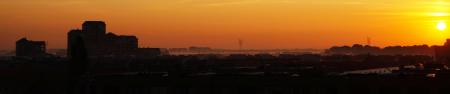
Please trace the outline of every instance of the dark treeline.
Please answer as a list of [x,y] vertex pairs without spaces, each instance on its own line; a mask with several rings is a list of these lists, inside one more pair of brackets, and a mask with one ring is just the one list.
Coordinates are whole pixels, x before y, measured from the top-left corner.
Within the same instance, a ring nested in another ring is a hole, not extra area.
[[[278,87],[282,88],[292,86],[308,90],[312,84],[318,87],[327,86],[334,88],[344,85],[355,86],[348,83],[355,81],[353,80],[346,80],[348,76],[344,76],[332,75],[347,71],[386,67],[410,65],[433,62],[433,58],[429,56],[419,55],[328,55],[306,54],[302,55],[284,54],[277,56],[266,54],[249,55],[239,54],[228,55],[230,56],[218,55],[197,55],[175,56],[162,56],[145,58],[135,57],[112,57],[90,58],[87,67],[87,74],[83,75],[79,79],[75,79],[76,86],[66,87],[67,81],[71,81],[74,77],[70,75],[72,66],[70,59],[54,57],[40,58],[23,58],[17,57],[6,59],[0,59],[0,92],[6,94],[71,94],[66,92],[72,88],[77,87],[81,91],[85,88],[89,88],[85,91],[96,92],[95,94],[130,94],[127,92],[136,92],[159,91],[160,88],[167,88],[167,91],[176,91],[183,92],[184,88],[178,88],[178,86],[183,86],[191,88],[213,87],[222,88],[229,88],[233,89],[240,86],[248,86],[261,88],[270,87]],[[386,76],[366,76],[358,77],[352,76],[353,79],[372,77],[376,78]],[[181,94],[179,93],[171,93],[162,92],[150,94]],[[367,81],[356,82],[362,84]],[[281,94],[279,93],[266,93],[269,94]],[[306,94],[318,94],[316,93],[303,93]],[[201,91],[210,90],[208,89],[202,89]],[[229,93],[232,94],[243,94],[241,93]],[[201,94],[209,94],[207,93],[198,93]],[[343,82],[335,80],[342,80]],[[321,83],[323,81],[328,83]]]
[[363,45],[359,44],[355,44],[352,46],[335,46],[330,48],[325,51],[326,54],[337,54],[354,55],[365,54],[384,55],[424,55],[433,56],[435,51],[435,46],[422,45],[404,46],[388,46],[383,48],[375,46]]
[[[127,73],[131,72],[135,73],[164,72],[168,72],[174,70],[179,70],[185,73],[190,74],[211,72],[229,74],[235,74],[241,72],[288,72],[296,73],[305,70],[311,70],[325,72],[325,74],[332,72],[340,72],[376,68],[391,67],[407,65],[413,65],[419,63],[429,63],[433,62],[433,57],[422,55],[329,55],[307,54],[300,55],[288,54],[283,54],[276,56],[268,54],[247,55],[241,54],[235,54],[227,56],[211,54],[213,55],[197,55],[175,56],[161,56],[148,58],[126,57],[107,57],[92,59],[91,58],[87,68],[91,74],[104,74]],[[28,59],[30,58],[14,58],[12,59],[0,60],[1,71],[9,71],[4,74],[10,74],[17,75],[15,72],[32,70],[37,68],[43,70],[47,68],[39,68],[42,66],[47,66],[55,68],[68,68],[68,61],[64,58]],[[27,65],[33,68],[22,68]]]

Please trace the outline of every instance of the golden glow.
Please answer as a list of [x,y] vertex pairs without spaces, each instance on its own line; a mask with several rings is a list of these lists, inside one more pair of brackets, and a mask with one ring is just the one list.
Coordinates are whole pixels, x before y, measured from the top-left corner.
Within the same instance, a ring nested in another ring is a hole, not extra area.
[[440,17],[445,16],[449,16],[449,13],[443,12],[436,12],[429,14],[432,16],[436,16]]
[[443,21],[439,21],[441,22],[438,22],[437,26],[436,26],[438,30],[444,31],[447,27],[446,23]]
[[[66,48],[66,36],[69,29],[79,28],[83,20],[104,20],[107,24],[107,31],[122,35],[136,35],[139,39],[140,45],[151,47],[176,48],[194,46],[207,46],[215,48],[238,48],[236,39],[243,39],[246,43],[246,48],[264,49],[283,48],[326,48],[336,45],[351,45],[355,43],[365,44],[366,36],[373,38],[372,44],[377,46],[426,44],[431,45],[441,45],[450,35],[446,26],[450,20],[450,0],[0,0],[0,49],[14,49],[14,41],[22,37],[27,37],[34,40],[46,40],[49,48]],[[47,35],[55,35],[50,37]]]

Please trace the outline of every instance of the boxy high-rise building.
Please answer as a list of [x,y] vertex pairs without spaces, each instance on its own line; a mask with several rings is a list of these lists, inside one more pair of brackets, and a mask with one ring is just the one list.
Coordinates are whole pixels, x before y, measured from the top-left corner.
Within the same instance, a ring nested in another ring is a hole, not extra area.
[[115,34],[110,32],[106,34],[106,24],[102,21],[85,21],[82,25],[82,29],[77,29],[71,30],[68,34],[68,54],[69,58],[71,53],[70,53],[72,49],[73,43],[76,43],[78,37],[81,37],[83,42],[86,47],[89,57],[116,56],[133,56],[145,54],[146,55],[152,54],[153,55],[159,55],[160,52],[154,49],[158,49],[160,48],[155,48],[152,50],[147,51],[144,49],[138,48],[138,40],[136,36],[118,35]]

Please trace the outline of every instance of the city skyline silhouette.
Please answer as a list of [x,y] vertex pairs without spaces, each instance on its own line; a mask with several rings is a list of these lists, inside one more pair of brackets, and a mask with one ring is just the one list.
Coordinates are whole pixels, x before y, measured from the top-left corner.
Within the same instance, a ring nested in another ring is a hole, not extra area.
[[[367,44],[369,41],[371,46],[372,44],[372,39],[369,40],[369,37],[366,37],[365,42],[360,42],[345,44],[339,45],[338,43],[332,44],[328,44],[332,46],[316,48],[279,48],[246,48],[250,50],[251,49],[267,50],[272,49],[316,49],[318,50],[323,49],[327,49],[334,46],[338,46],[349,45],[358,44],[369,45]],[[187,44],[186,46],[178,47],[165,47],[166,48],[185,48],[199,46],[207,47],[211,47],[217,49],[234,49],[238,50],[241,49],[241,44],[242,40],[243,39],[239,38],[239,45],[238,43],[237,47],[226,48],[216,47],[209,45],[197,45],[191,44],[193,45]],[[386,45],[380,47],[398,46],[406,46],[423,45],[427,45],[429,44],[423,43],[417,43],[419,44],[403,45],[400,44]],[[142,45],[138,47],[144,47],[148,48],[153,46],[148,46],[140,42],[135,44],[139,44]],[[135,37],[137,37],[132,34],[129,34],[125,35],[121,35],[121,37],[131,36]],[[114,34],[113,32],[107,31],[106,31],[103,32],[108,35]],[[69,46],[65,46],[64,48],[53,48],[49,47],[49,49],[67,49],[65,48]],[[103,22],[105,21],[99,20],[94,20],[90,22],[97,22],[95,21]],[[438,46],[444,43],[443,41],[443,43],[434,45],[429,45],[430,46]],[[79,28],[71,28],[74,30],[79,30]],[[7,49],[2,49],[5,50],[10,50],[13,48],[9,48]],[[20,37],[23,38],[27,38],[26,36],[24,37]],[[236,46],[237,45],[230,45],[232,46]],[[106,27],[105,27],[105,30],[108,28]],[[46,43],[51,44],[53,43],[48,43],[48,42]],[[66,45],[70,43],[65,44]],[[163,47],[161,47],[161,48],[165,48]],[[376,46],[378,45],[373,45]],[[87,22],[89,22],[88,20]],[[154,48],[156,48],[155,46]],[[105,24],[106,26],[106,23]]]
[[[234,0],[218,1],[178,0],[130,1],[125,2],[119,1],[109,1],[99,0],[95,1],[79,0],[60,1],[52,0],[39,1],[7,0],[0,3],[5,6],[0,7],[6,14],[1,16],[2,23],[0,27],[2,33],[0,43],[4,44],[0,48],[10,50],[14,48],[14,41],[22,37],[38,40],[47,40],[49,48],[66,48],[65,33],[68,28],[79,28],[79,24],[86,20],[102,20],[108,23],[110,32],[122,35],[135,35],[141,39],[140,44],[147,47],[164,48],[177,48],[193,46],[206,46],[214,48],[233,49],[238,49],[235,40],[241,38],[246,41],[246,47],[252,49],[270,49],[317,48],[324,49],[332,46],[341,45],[365,44],[367,35],[371,37],[373,45],[382,47],[394,45],[442,45],[450,35],[445,27],[448,21],[448,13],[446,0],[429,1],[425,0],[415,0],[408,2],[397,0],[368,1],[354,0],[342,1],[320,0],[311,1],[297,0],[276,1],[272,0]],[[47,35],[55,35],[50,37]]]
[[310,0],[125,0],[0,0],[0,94],[450,94],[450,4],[450,0]]

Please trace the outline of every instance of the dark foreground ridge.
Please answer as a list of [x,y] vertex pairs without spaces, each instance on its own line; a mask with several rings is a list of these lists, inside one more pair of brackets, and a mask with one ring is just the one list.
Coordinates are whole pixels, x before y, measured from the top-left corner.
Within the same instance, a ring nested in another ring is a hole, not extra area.
[[[104,58],[86,61],[86,58],[79,55],[75,55],[74,59],[57,58],[37,59],[31,59],[15,58],[11,60],[3,60],[4,63],[0,64],[1,69],[0,82],[0,92],[7,94],[102,94],[219,94],[240,94],[253,93],[276,94],[359,94],[363,93],[378,94],[447,94],[450,88],[447,87],[450,81],[450,72],[445,64],[420,64],[416,62],[426,62],[430,59],[425,56],[370,56],[371,59],[360,61],[353,61],[354,59],[350,61],[333,61],[338,57],[343,56],[324,56],[314,55],[321,61],[310,60],[312,55],[299,55],[294,58],[290,58],[283,56],[268,58],[260,56],[245,56],[237,58],[236,56],[219,57],[215,56],[163,56],[151,58],[137,58],[133,59],[123,58]],[[385,69],[356,73],[351,73],[352,71],[357,70],[384,68],[391,66],[401,66],[396,69]],[[368,56],[346,56],[354,58]]]
[[[342,48],[331,50],[331,54],[296,53],[274,54],[206,54],[184,55],[172,55],[158,48],[138,48],[137,43],[137,38],[133,36],[120,36],[110,33],[106,33],[106,23],[99,21],[86,21],[81,30],[77,29],[69,32],[67,57],[60,57],[42,53],[45,49],[45,42],[38,42],[22,39],[17,42],[18,46],[17,57],[0,57],[0,94],[450,94],[450,88],[450,69],[447,65],[450,59],[450,40],[443,46],[426,47],[426,54],[431,49],[435,50],[435,55],[423,54],[389,55],[377,53],[365,52],[351,50],[351,54],[345,50],[340,55]],[[363,46],[356,46],[353,48],[360,48]]]

